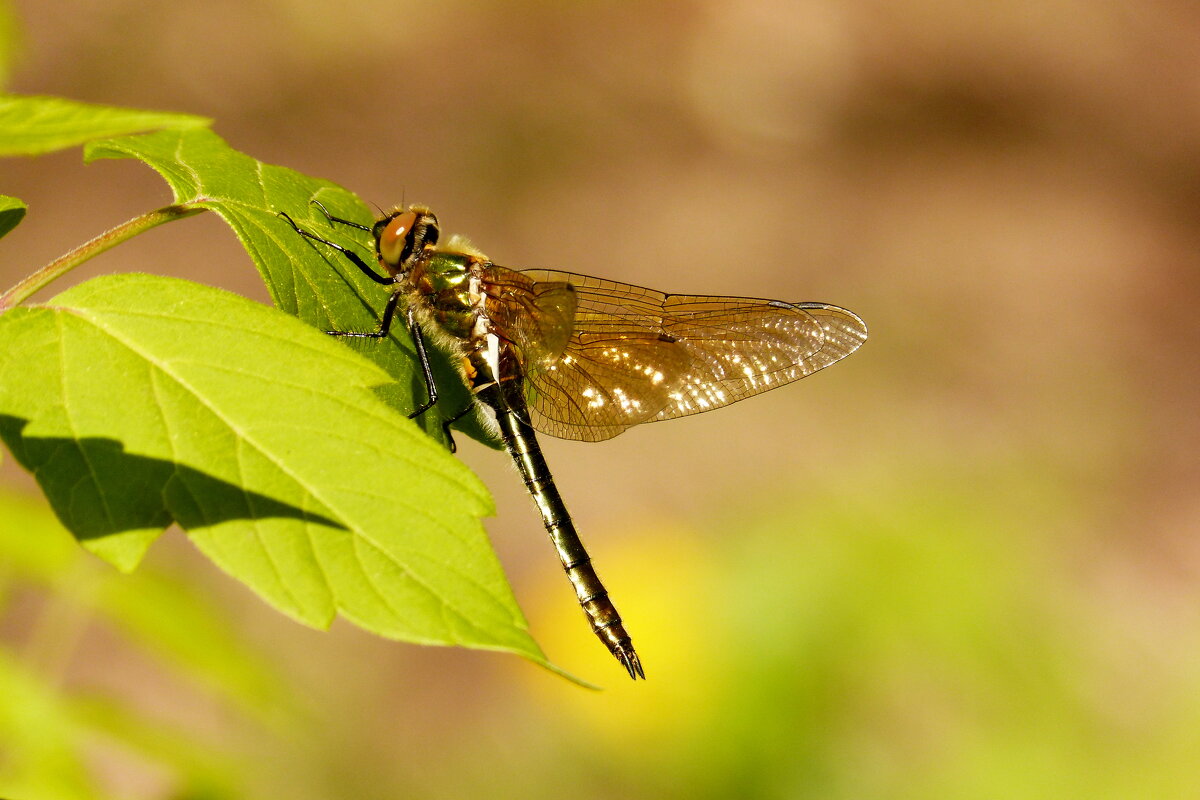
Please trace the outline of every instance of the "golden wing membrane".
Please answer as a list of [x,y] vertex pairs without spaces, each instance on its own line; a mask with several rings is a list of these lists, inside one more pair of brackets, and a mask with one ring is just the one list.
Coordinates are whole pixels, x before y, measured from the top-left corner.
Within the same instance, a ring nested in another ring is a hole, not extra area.
[[[805,377],[849,355],[867,339],[867,328],[861,319],[847,310],[825,303],[795,303],[749,298],[673,295],[623,283],[558,271],[530,270],[516,273],[531,281],[535,297],[545,296],[551,309],[563,306],[553,301],[562,290],[538,294],[536,286],[573,287],[573,326],[560,356],[526,361],[526,389],[531,423],[536,430],[559,438],[587,441],[607,440],[636,424],[679,417],[715,409]],[[517,341],[518,347],[536,349],[536,345]],[[527,331],[533,323],[523,322],[516,327]]]
[[575,289],[570,283],[561,281],[539,281],[520,272],[489,264],[485,271],[483,281],[487,298],[487,314],[493,325],[521,350],[522,360],[527,370],[534,370],[557,362],[563,355],[573,329],[577,300]]

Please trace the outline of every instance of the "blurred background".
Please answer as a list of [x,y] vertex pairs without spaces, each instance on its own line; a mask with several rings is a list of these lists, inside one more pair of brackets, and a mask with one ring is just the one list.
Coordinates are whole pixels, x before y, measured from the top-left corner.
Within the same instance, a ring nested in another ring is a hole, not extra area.
[[[486,524],[536,636],[553,661],[607,688],[588,693],[514,657],[387,643],[339,622],[326,634],[281,617],[199,557],[177,531],[155,545],[142,573],[199,602],[253,678],[219,680],[192,659],[164,659],[162,636],[134,636],[31,582],[5,582],[0,642],[55,689],[46,702],[116,706],[142,738],[71,728],[84,786],[118,797],[653,797],[726,798],[1195,797],[1200,753],[1200,117],[1200,7],[1172,0],[1003,0],[984,4],[894,0],[792,0],[550,3],[255,0],[162,3],[16,0],[24,45],[9,82],[12,91],[207,115],[235,149],[339,183],[380,206],[421,201],[501,265],[561,268],[679,292],[833,301],[863,316],[872,338],[853,358],[801,383],[713,414],[639,428],[603,445],[542,441],[562,491],[644,659],[649,681],[634,686],[591,636],[508,457],[465,441],[459,454],[493,489],[499,513]],[[166,185],[148,168],[128,160],[83,164],[78,151],[0,163],[1,189],[30,203],[29,218],[2,243],[4,286],[107,228],[170,201]],[[71,279],[131,269],[180,276],[267,298],[248,258],[215,214],[163,226],[86,264]],[[74,594],[124,579],[71,549]],[[25,535],[35,511],[11,500],[7,530]],[[0,480],[33,496],[35,484],[6,458]],[[28,739],[0,740],[0,764],[15,770]],[[184,616],[163,623],[186,641],[192,629]]]

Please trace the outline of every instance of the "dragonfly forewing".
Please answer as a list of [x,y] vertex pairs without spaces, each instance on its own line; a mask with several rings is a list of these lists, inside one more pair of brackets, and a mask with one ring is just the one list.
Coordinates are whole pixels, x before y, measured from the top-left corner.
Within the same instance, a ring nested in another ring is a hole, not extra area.
[[866,326],[856,315],[839,307],[821,303],[788,303],[755,299],[670,296],[666,304],[666,332],[676,337],[692,358],[690,368],[671,396],[671,400],[652,421],[671,419],[716,409],[806,377],[844,358],[858,348],[867,338]]
[[850,311],[825,303],[791,303],[762,299],[667,294],[628,284],[558,271],[531,270],[520,273],[536,281],[573,285],[576,302],[573,331],[559,360],[527,372],[530,421],[537,430],[561,438],[595,442],[614,437],[632,425],[709,411],[803,378],[849,355],[867,339],[866,325]]

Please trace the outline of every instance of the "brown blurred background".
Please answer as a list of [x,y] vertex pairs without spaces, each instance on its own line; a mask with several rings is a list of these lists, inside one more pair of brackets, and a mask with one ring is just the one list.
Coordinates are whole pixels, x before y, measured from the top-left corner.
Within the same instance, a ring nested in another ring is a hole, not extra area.
[[[380,206],[422,201],[502,265],[569,269],[672,291],[832,301],[864,316],[872,338],[852,359],[806,381],[715,414],[641,427],[603,446],[543,441],[561,488],[645,659],[649,682],[632,687],[589,634],[508,458],[467,443],[460,453],[498,498],[489,530],[538,638],[554,661],[610,688],[586,693],[514,658],[377,641],[339,622],[331,633],[310,632],[274,613],[193,553],[182,535],[165,537],[148,561],[201,587],[311,708],[286,737],[264,732],[98,629],[80,635],[65,685],[110,693],[258,759],[249,779],[261,796],[764,797],[1193,797],[1200,746],[1200,413],[1200,9],[1192,3],[1055,0],[961,3],[806,0],[548,3],[255,0],[163,3],[19,0],[26,49],[10,83],[13,91],[208,115],[235,149],[339,183]],[[134,161],[82,165],[78,151],[0,164],[1,189],[30,203],[28,220],[3,242],[3,285],[109,227],[170,200],[162,180]],[[176,275],[266,298],[248,258],[214,214],[159,228],[89,263],[74,278],[132,269]],[[165,797],[178,790],[170,770],[100,749],[96,768],[126,797]],[[0,478],[32,488],[6,458]]]

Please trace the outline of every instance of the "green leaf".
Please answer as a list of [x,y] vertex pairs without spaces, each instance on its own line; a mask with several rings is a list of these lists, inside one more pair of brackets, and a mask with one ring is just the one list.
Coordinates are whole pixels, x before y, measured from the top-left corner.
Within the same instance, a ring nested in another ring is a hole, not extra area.
[[192,115],[131,109],[83,103],[54,97],[36,96],[0,95],[0,156],[36,155],[81,145],[91,140],[150,130],[169,128],[183,129],[203,127],[212,123],[209,119]]
[[[369,263],[375,263],[370,235],[344,226],[332,226],[311,201],[318,200],[335,216],[369,225],[373,220],[372,212],[357,197],[331,182],[312,178],[286,168],[265,164],[230,148],[220,137],[208,130],[171,131],[91,143],[85,150],[85,158],[137,158],[157,170],[171,186],[176,204],[212,209],[226,220],[253,259],[276,306],[321,330],[366,331],[375,329],[390,290],[371,281],[344,257],[297,234],[278,212],[285,212],[305,228],[358,253]],[[411,339],[403,325],[395,325],[388,340],[344,339],[339,343],[371,358],[393,377],[384,398],[405,414],[424,403],[428,394]],[[443,438],[442,421],[474,403],[456,368],[443,353],[431,351],[440,398],[436,411],[422,415],[418,422],[431,437]],[[456,423],[465,433],[493,447],[500,447],[499,439],[472,414]]]
[[27,205],[19,199],[4,195],[0,195],[0,238],[15,228],[23,219],[27,210]]
[[390,380],[386,373],[337,342],[290,317],[232,294],[180,280],[141,275],[94,278],[37,307],[12,309],[0,319],[0,435],[21,464],[35,474],[60,519],[88,548],[128,570],[167,524],[176,521],[207,556],[281,610],[309,625],[326,627],[337,613],[379,635],[409,641],[511,651],[544,665],[478,519],[493,512],[487,492],[460,462],[377,398],[373,388]]

